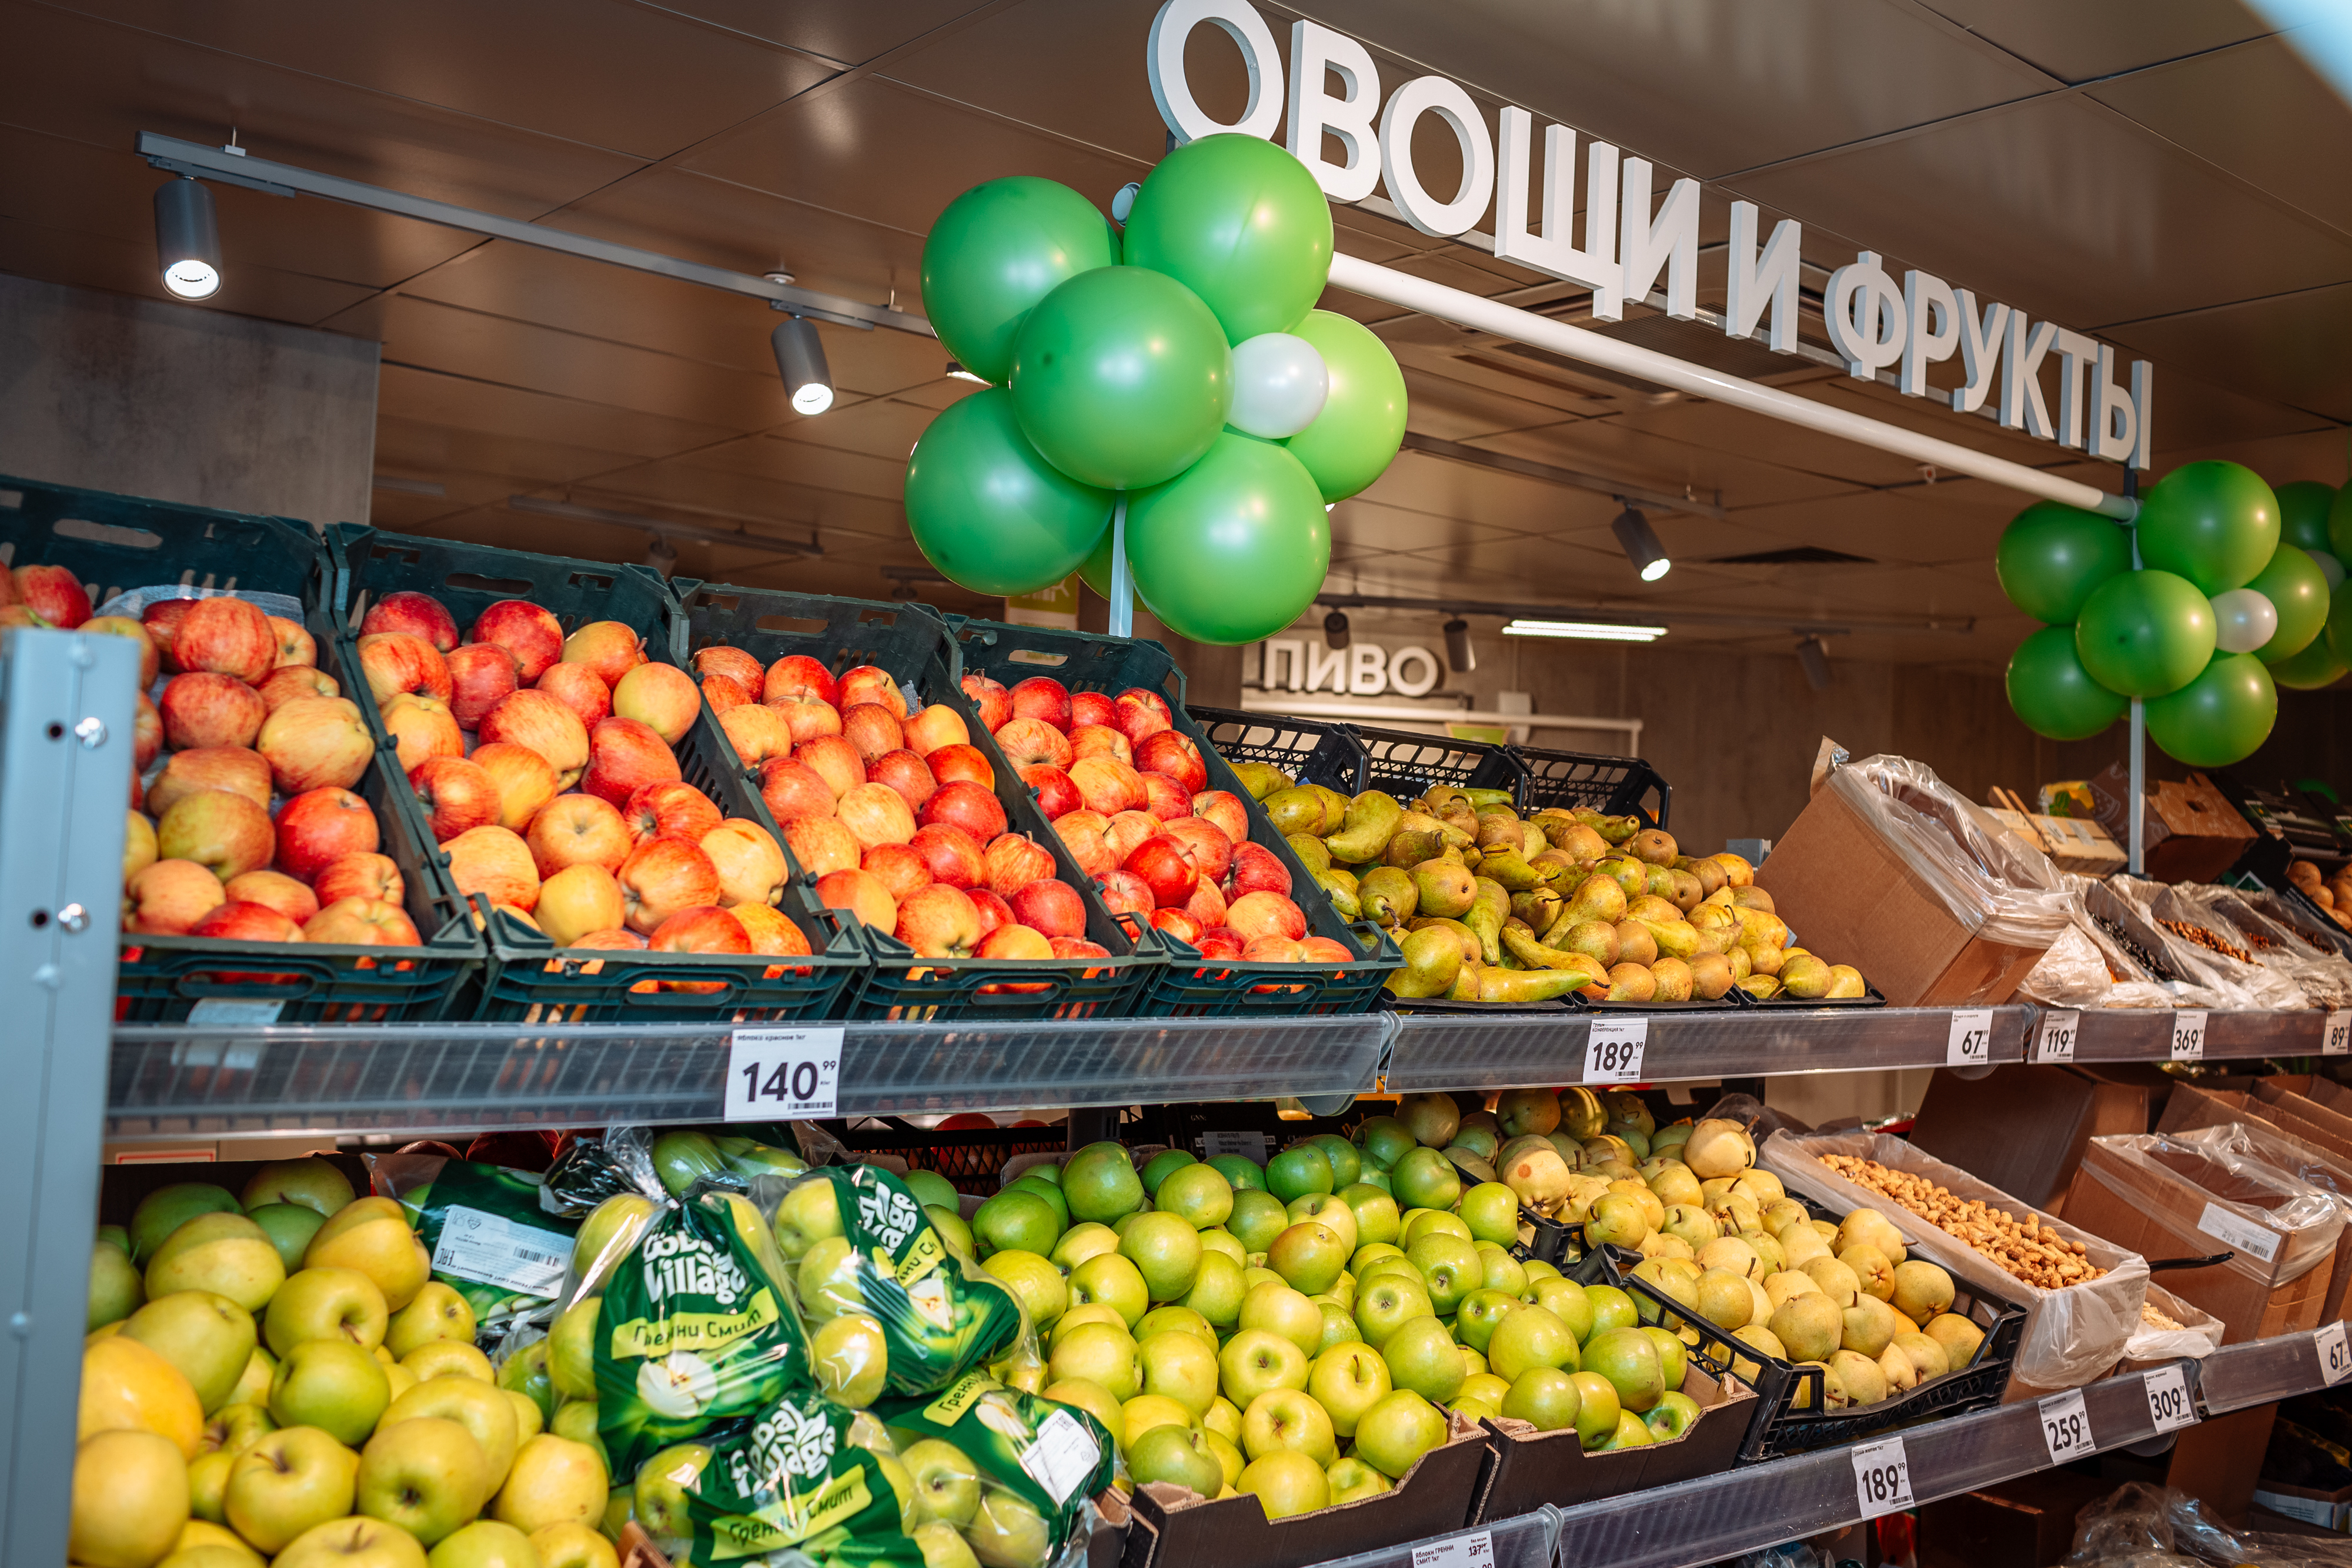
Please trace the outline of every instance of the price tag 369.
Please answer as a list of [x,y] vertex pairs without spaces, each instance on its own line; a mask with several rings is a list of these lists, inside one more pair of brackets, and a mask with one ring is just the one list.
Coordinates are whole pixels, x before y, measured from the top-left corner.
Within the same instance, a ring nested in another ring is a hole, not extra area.
[[2176,1061],[2195,1061],[2203,1059],[2209,1014],[2202,1010],[2182,1010],[2173,1014],[2173,1028],[2169,1059]]
[[2333,1385],[2352,1375],[2352,1346],[2347,1346],[2347,1324],[2341,1320],[2324,1325],[2315,1333],[2315,1343],[2322,1375],[2326,1384]]
[[730,1034],[723,1116],[726,1122],[822,1119],[836,1117],[844,1030],[834,1028],[738,1028]]
[[1584,1084],[1643,1082],[1648,1019],[1644,1017],[1617,1018],[1596,1016],[1591,1023],[1585,1052]]
[[1861,1519],[1869,1520],[1914,1507],[1906,1453],[1900,1436],[1872,1444],[1858,1446],[1851,1451]]
[[2078,1389],[2043,1398],[2040,1403],[2039,1415],[2052,1464],[2063,1464],[2091,1454],[2095,1448],[2089,1426],[2084,1396]]
[[2070,1063],[2074,1061],[2081,1017],[2078,1010],[2047,1012],[2042,1018],[2036,1040],[2033,1061],[2043,1063]]
[[1947,1066],[1956,1068],[1982,1067],[1990,1064],[1990,1040],[1993,1014],[1990,1009],[1956,1009],[1950,1016]]
[[2188,1391],[2182,1368],[2177,1363],[2150,1370],[2142,1375],[2153,1427],[2159,1434],[2196,1424],[2200,1418]]

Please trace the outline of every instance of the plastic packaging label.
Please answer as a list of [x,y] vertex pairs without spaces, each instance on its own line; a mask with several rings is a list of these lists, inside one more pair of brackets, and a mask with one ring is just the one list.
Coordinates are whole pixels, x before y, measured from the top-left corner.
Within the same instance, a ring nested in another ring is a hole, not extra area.
[[266,1027],[277,1024],[279,1020],[284,1004],[283,999],[261,1001],[204,997],[194,1003],[187,1021],[191,1024],[243,1027]]
[[2352,1011],[2330,1011],[2326,1015],[2323,1036],[2322,1054],[2331,1056],[2352,1053]]
[[2040,1402],[2039,1415],[2052,1465],[2062,1464],[2091,1454],[2096,1448],[2091,1434],[2084,1399],[2079,1389],[2046,1397]]
[[447,1209],[431,1266],[437,1272],[530,1295],[553,1298],[561,1292],[573,1244],[571,1236],[520,1225],[504,1217],[454,1204]]
[[2183,1369],[2178,1363],[2146,1372],[2143,1376],[2152,1423],[2157,1432],[2163,1433],[2196,1424],[2200,1418],[2188,1392]]
[[727,1122],[825,1119],[836,1116],[844,1030],[834,1027],[803,1029],[752,1028],[736,1029],[730,1033],[723,1118]]
[[1228,1155],[1239,1155],[1263,1166],[1268,1155],[1267,1139],[1263,1133],[1237,1131],[1208,1131],[1202,1134],[1202,1158],[1213,1158]]
[[2332,1385],[2352,1374],[2352,1346],[2347,1346],[2346,1323],[2340,1320],[2324,1325],[2315,1333],[2315,1344],[2322,1375],[2327,1384]]
[[2184,1010],[2174,1013],[2169,1059],[2176,1061],[2195,1061],[2203,1059],[2209,1013],[2202,1010]]
[[1480,1531],[1414,1547],[1412,1551],[1412,1568],[1492,1568],[1494,1558],[1491,1531]]
[[2033,1061],[2042,1063],[2070,1063],[2074,1061],[2082,1014],[2074,1009],[2044,1014],[2037,1034]]
[[1582,1082],[1586,1084],[1628,1084],[1643,1082],[1648,1019],[1644,1017],[1617,1018],[1594,1018],[1590,1025]]
[[1948,1047],[1947,1066],[1956,1068],[1990,1066],[1990,1040],[1993,1013],[1991,1009],[1956,1009],[1951,1015]]
[[1101,1461],[1101,1449],[1083,1425],[1065,1411],[1056,1411],[1038,1426],[1036,1441],[1020,1454],[1021,1467],[1060,1504],[1066,1504],[1074,1492],[1087,1481]]
[[1906,1450],[1899,1435],[1876,1443],[1858,1446],[1851,1450],[1860,1517],[1865,1521],[1914,1507]]
[[2208,1202],[2198,1223],[2200,1231],[2223,1242],[2233,1249],[2249,1253],[2267,1263],[2275,1260],[2283,1238],[2265,1228],[2214,1203]]

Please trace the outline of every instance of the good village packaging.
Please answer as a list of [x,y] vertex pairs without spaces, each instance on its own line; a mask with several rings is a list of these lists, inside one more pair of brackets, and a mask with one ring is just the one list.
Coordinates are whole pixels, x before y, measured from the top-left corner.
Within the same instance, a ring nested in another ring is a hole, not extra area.
[[1540,1432],[1526,1422],[1507,1418],[1485,1420],[1490,1452],[1470,1522],[1482,1523],[1528,1512],[1541,1505],[1566,1506],[1728,1470],[1734,1464],[1758,1404],[1755,1392],[1735,1380],[1719,1382],[1694,1362],[1687,1365],[1681,1390],[1700,1406],[1701,1416],[1676,1439],[1604,1452],[1585,1452],[1573,1427]]

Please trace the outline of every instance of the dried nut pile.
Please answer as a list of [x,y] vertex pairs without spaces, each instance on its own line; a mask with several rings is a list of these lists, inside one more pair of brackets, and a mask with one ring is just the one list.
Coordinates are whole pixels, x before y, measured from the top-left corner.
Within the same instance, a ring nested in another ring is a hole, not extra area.
[[2167,1331],[2182,1331],[2187,1326],[2175,1321],[2150,1303],[2144,1301],[2141,1312],[2144,1326]]
[[[2158,981],[2176,981],[2180,977],[2169,966],[2135,939],[2120,923],[2105,916],[2094,915],[2093,921],[2129,957]],[[2119,982],[2126,977],[2114,976]]]
[[1854,1156],[1824,1155],[1822,1163],[1854,1183],[1883,1196],[1960,1240],[2017,1279],[2042,1289],[2054,1290],[2095,1280],[2106,1271],[2089,1263],[2080,1244],[2069,1242],[2029,1216],[2022,1219],[1975,1199],[1963,1199],[1926,1178]]
[[2252,955],[2246,950],[2228,942],[2210,931],[2189,922],[2171,919],[2160,919],[2156,923],[2191,944],[2243,963],[2254,963]]

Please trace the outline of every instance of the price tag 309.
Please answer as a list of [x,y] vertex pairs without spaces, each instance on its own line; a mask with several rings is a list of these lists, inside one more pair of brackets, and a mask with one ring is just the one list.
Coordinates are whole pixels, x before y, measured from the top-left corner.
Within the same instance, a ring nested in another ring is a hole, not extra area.
[[2170,1059],[2176,1061],[2196,1061],[2203,1059],[2209,1014],[2202,1010],[2182,1010],[2173,1014],[2173,1028],[2170,1047]]
[[1492,1568],[1494,1558],[1491,1531],[1480,1531],[1475,1532],[1414,1547],[1412,1551],[1412,1568]]
[[1585,1052],[1584,1084],[1643,1082],[1648,1019],[1644,1017],[1617,1018],[1596,1016],[1591,1023]]
[[834,1028],[739,1028],[730,1033],[723,1117],[726,1122],[824,1119],[838,1115],[838,1094],[844,1030]]
[[2326,1015],[2321,1054],[2330,1056],[2352,1053],[2352,1011],[2330,1011]]
[[2048,1012],[2042,1018],[2037,1036],[2033,1061],[2043,1063],[2071,1063],[2074,1060],[2082,1013],[2075,1010]]
[[1855,1478],[1860,1517],[1866,1521],[1914,1507],[1905,1444],[1899,1436],[1873,1444],[1858,1446],[1851,1451]]
[[1956,1068],[1990,1066],[1990,1040],[1993,1013],[1991,1009],[1956,1009],[1950,1016],[1947,1066]]
[[2352,1346],[2347,1346],[2347,1324],[2341,1319],[2325,1325],[2315,1332],[2315,1340],[2321,1372],[2326,1383],[2331,1385],[2352,1375]]
[[2176,1363],[2144,1373],[2143,1379],[2152,1423],[2156,1431],[2162,1433],[2196,1424],[2200,1418],[2189,1393],[2181,1366]]
[[2040,1403],[2039,1415],[2052,1464],[2057,1465],[2087,1456],[2095,1450],[2084,1396],[2078,1389],[2043,1398]]

